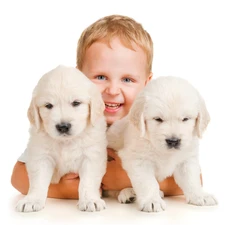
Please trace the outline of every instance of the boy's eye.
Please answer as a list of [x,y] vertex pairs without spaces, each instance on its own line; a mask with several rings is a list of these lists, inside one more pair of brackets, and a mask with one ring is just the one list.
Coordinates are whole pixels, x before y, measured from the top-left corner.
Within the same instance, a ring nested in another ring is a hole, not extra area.
[[133,81],[129,78],[123,78],[122,81],[125,82],[131,82]]
[[97,78],[95,79],[102,80],[106,80],[106,77],[103,75],[99,75],[95,77]]
[[185,119],[184,117],[182,121],[184,122],[189,120],[189,118],[185,117]]

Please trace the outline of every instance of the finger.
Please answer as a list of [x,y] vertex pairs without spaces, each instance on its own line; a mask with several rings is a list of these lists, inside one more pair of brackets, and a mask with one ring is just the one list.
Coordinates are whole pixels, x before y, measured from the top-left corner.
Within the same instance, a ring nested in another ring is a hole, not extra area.
[[121,163],[121,160],[117,153],[117,152],[112,149],[108,149],[108,157],[109,155],[112,159],[113,157],[113,160],[119,163]]
[[117,153],[112,149],[109,148],[107,149],[108,155],[109,156],[114,159],[118,157]]
[[67,173],[69,174],[65,174],[63,177],[63,179],[69,179],[67,180],[71,179],[75,179],[80,176],[78,175],[80,174],[74,173]]

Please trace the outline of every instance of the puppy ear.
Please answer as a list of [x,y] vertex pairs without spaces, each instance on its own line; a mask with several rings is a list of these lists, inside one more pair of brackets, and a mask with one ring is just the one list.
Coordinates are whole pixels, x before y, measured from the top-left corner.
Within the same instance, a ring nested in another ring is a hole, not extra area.
[[134,102],[130,110],[129,115],[129,119],[132,124],[140,131],[140,137],[144,137],[144,136],[146,132],[146,128],[144,114],[144,110],[146,101],[146,97],[143,95],[139,95],[135,101]]
[[197,132],[198,137],[201,138],[204,131],[207,127],[210,120],[210,116],[207,110],[205,102],[203,98],[199,95],[199,110],[196,122]]
[[103,102],[101,94],[97,88],[97,87],[93,86],[95,87],[91,88],[90,94],[91,98],[90,107],[90,120],[92,125],[94,126],[97,121],[100,117],[104,116],[104,112],[105,106],[104,102]]
[[38,108],[35,103],[33,99],[32,98],[30,105],[28,109],[27,115],[30,122],[34,127],[36,127],[37,130],[41,129],[40,128],[41,119],[38,111]]

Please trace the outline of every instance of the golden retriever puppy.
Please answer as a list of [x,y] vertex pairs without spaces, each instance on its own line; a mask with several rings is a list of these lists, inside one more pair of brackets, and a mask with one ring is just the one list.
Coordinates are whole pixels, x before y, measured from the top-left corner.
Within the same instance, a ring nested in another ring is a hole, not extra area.
[[161,197],[158,181],[162,181],[167,177],[173,175],[176,182],[183,191],[188,203],[201,206],[206,205],[213,205],[217,204],[216,199],[211,195],[203,191],[200,180],[199,151],[199,140],[207,126],[210,118],[203,99],[195,88],[186,81],[180,78],[172,77],[161,77],[150,82],[142,92],[137,97],[131,108],[130,113],[120,121],[114,123],[107,132],[108,143],[108,147],[118,150],[118,153],[121,158],[123,167],[127,172],[132,182],[133,190],[131,188],[122,190],[118,197],[120,202],[127,202],[136,197],[139,209],[146,212],[158,212],[165,209],[165,202]]
[[104,116],[104,104],[100,93],[97,88],[88,78],[75,68],[69,67],[59,66],[54,69],[43,76],[38,83],[33,92],[32,100],[28,112],[28,117],[31,124],[30,137],[26,151],[26,166],[30,182],[28,194],[23,199],[19,201],[16,208],[21,212],[26,212],[39,211],[44,207],[50,182],[58,182],[61,177],[65,174],[71,172],[79,173],[80,180],[79,189],[79,199],[78,206],[81,211],[97,211],[105,209],[105,202],[101,199],[99,190],[102,178],[106,170],[107,154],[106,149],[107,145],[106,136],[106,124]]

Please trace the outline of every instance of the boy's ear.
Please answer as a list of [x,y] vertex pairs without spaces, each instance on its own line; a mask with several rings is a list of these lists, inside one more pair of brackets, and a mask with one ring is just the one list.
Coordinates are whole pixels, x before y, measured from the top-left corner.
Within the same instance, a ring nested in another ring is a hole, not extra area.
[[153,74],[154,73],[150,72],[145,82],[145,86],[152,78]]

